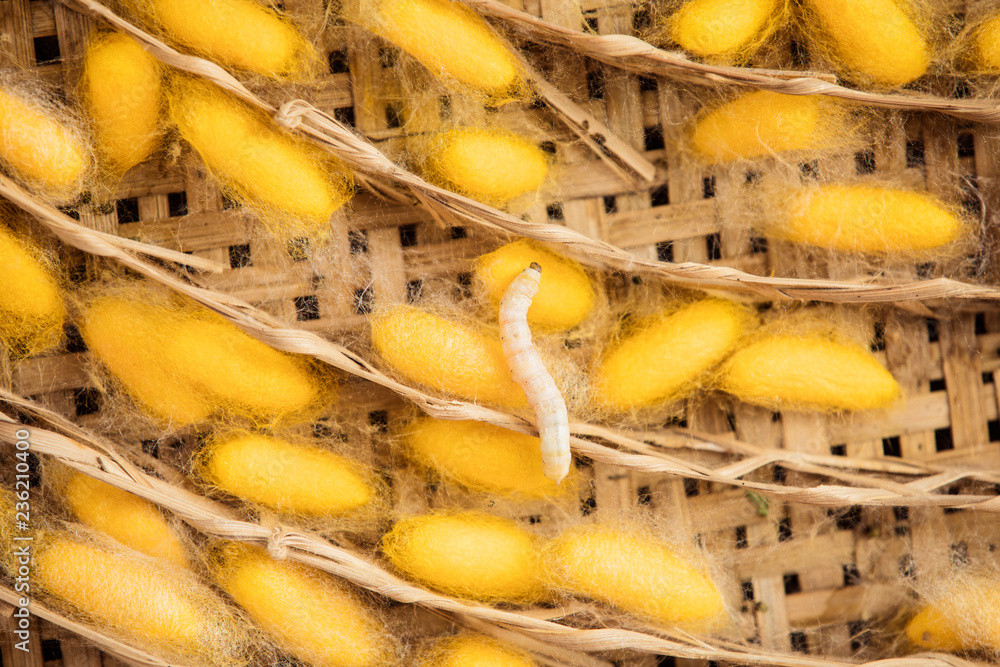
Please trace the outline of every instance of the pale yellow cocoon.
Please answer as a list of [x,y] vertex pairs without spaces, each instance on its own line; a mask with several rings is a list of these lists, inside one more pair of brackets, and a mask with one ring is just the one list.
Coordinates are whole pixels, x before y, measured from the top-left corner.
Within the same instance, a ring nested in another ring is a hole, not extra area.
[[538,544],[532,535],[510,520],[476,512],[422,515],[400,521],[382,538],[382,550],[394,566],[409,578],[450,595],[487,602],[528,602],[540,600],[546,593]]
[[782,210],[772,211],[762,225],[766,234],[778,239],[841,251],[881,254],[910,254],[924,252],[949,245],[967,236],[971,232],[963,220],[939,200],[927,193],[869,185],[827,185],[803,188],[788,194],[780,204]]
[[112,171],[123,172],[146,160],[159,148],[162,137],[161,117],[162,105],[161,69],[158,61],[130,37],[119,33],[107,33],[92,40],[87,47],[81,84],[81,96],[92,122],[97,154],[104,167]]
[[128,547],[152,557],[165,559],[183,567],[188,567],[188,558],[183,544],[168,522],[155,505],[139,497],[79,472],[73,472],[62,489],[62,494],[67,506],[79,521],[97,531],[105,534]]
[[308,665],[331,667],[373,667],[395,663],[395,643],[385,627],[357,597],[331,576],[319,570],[295,562],[274,560],[262,548],[232,543],[222,549],[215,571],[216,578],[223,589],[240,605],[279,648]]
[[807,408],[831,411],[854,411],[887,407],[900,397],[900,388],[892,376],[869,351],[859,345],[840,343],[818,335],[799,336],[778,334],[765,337],[737,351],[723,366],[719,381],[719,387],[744,401],[774,409]]
[[473,490],[526,499],[554,498],[565,494],[574,484],[558,485],[543,475],[539,438],[519,433],[479,421],[451,421],[422,418],[409,423],[401,432],[401,441],[409,458]]
[[172,81],[168,96],[171,116],[184,139],[194,147],[208,167],[236,197],[263,212],[263,222],[280,238],[323,236],[329,233],[329,217],[352,197],[353,178],[347,168],[323,150],[283,131],[263,114],[206,82],[185,76],[176,76]]
[[994,14],[979,26],[975,31],[972,39],[973,63],[979,69],[989,71],[1000,70],[1000,14]]
[[66,311],[56,278],[40,259],[40,251],[15,236],[8,228],[0,223],[0,321],[0,344],[16,357],[23,357],[43,351],[61,340]]
[[221,317],[199,306],[143,303],[153,295],[140,288],[126,296],[107,296],[94,299],[86,307],[80,325],[81,333],[88,346],[137,401],[154,417],[175,426],[198,423],[216,412],[243,416],[259,423],[308,419],[327,398],[326,388],[314,374],[305,358],[280,352],[249,336]]
[[784,0],[689,0],[669,19],[669,37],[686,50],[703,57],[734,55],[761,41],[773,29],[784,9]]
[[596,301],[596,292],[592,282],[581,265],[574,261],[556,254],[527,239],[522,239],[503,246],[492,252],[481,256],[475,261],[474,272],[477,288],[488,296],[494,311],[498,310],[500,302],[513,279],[533,263],[537,263],[542,269],[538,292],[533,299],[527,315],[529,326],[546,331],[565,331],[579,324],[592,312]]
[[55,118],[39,104],[12,91],[0,88],[0,160],[29,185],[48,197],[61,200],[68,200],[74,197],[81,191],[84,177],[89,161],[87,147],[77,133]]
[[641,618],[664,625],[681,625],[689,629],[709,630],[723,621],[724,609],[721,595],[703,568],[680,556],[668,545],[629,532],[598,524],[571,528],[552,541],[545,549],[546,564],[555,587],[599,601]]
[[710,298],[687,305],[677,310],[664,312],[636,325],[634,329],[606,351],[595,369],[592,386],[594,403],[602,409],[617,412],[626,412],[683,397],[695,389],[709,371],[723,360],[735,347],[738,341],[751,325],[751,319],[746,310],[737,304],[720,299]]
[[290,22],[271,9],[253,0],[122,0],[132,11],[153,22],[172,41],[222,65],[270,77],[286,78],[306,75],[317,57],[313,47]]
[[499,340],[470,327],[440,317],[415,307],[401,305],[373,314],[371,320],[372,343],[383,360],[397,372],[409,380],[431,388],[469,400],[514,407],[527,405],[524,393],[513,381]]
[[522,195],[538,190],[545,180],[548,170],[548,161],[544,152],[534,143],[512,132],[474,128],[458,128],[442,133],[427,145],[428,154],[424,158],[422,168],[425,175],[431,182],[491,205],[501,206]]
[[362,16],[362,20],[368,28],[396,45],[419,61],[436,75],[451,78],[486,95],[495,102],[522,97],[524,85],[522,73],[514,55],[506,44],[500,40],[483,18],[459,2],[451,0],[379,0],[376,16]]
[[320,447],[292,442],[264,435],[251,433],[239,433],[214,439],[199,455],[196,471],[202,479],[223,491],[247,501],[262,505],[277,512],[306,516],[339,516],[368,505],[374,499],[375,491],[365,478],[362,469],[348,459]]
[[525,653],[512,646],[482,635],[470,634],[463,634],[441,639],[417,658],[418,667],[535,667],[536,663]]
[[702,158],[713,164],[761,157],[788,151],[811,151],[828,150],[842,146],[850,141],[852,133],[846,122],[845,108],[840,102],[819,96],[804,96],[784,95],[767,91],[759,91],[743,95],[716,108],[703,115],[696,121],[690,136],[691,145]]
[[925,39],[917,25],[908,14],[911,3],[907,0],[866,0],[862,2],[846,2],[842,0],[805,0],[804,5],[807,21],[815,22],[838,59],[848,71],[886,86],[901,86],[922,76],[929,66],[931,53]]
[[977,650],[1000,651],[1000,581],[995,577],[977,576],[957,576],[934,596],[934,600],[918,612],[906,625],[906,635],[911,643],[926,650],[955,652]]

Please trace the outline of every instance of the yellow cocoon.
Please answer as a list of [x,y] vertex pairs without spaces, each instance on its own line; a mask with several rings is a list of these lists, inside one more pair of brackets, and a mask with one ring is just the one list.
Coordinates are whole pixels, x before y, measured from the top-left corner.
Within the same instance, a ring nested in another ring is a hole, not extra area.
[[532,499],[551,498],[564,494],[572,485],[560,486],[543,475],[539,438],[519,433],[479,421],[450,421],[422,418],[409,423],[401,433],[402,442],[409,457],[424,466],[438,471],[447,477],[473,490]]
[[235,652],[231,642],[233,620],[226,608],[210,591],[191,576],[184,576],[176,570],[165,569],[134,554],[107,551],[59,533],[45,534],[45,541],[38,542],[32,574],[32,583],[70,605],[93,621],[124,635],[134,644],[167,652],[176,658],[199,657],[210,664],[235,664]]
[[374,499],[375,491],[366,480],[359,467],[349,460],[320,447],[294,443],[261,434],[238,433],[213,440],[199,455],[196,470],[201,478],[225,492],[250,502],[259,504],[278,512],[307,516],[338,516],[365,506]]
[[988,70],[1000,70],[1000,14],[994,14],[977,28],[973,37],[973,62],[979,69]]
[[684,49],[700,56],[725,56],[737,54],[765,38],[777,23],[783,11],[783,0],[689,0],[669,20],[669,37]]
[[169,92],[170,112],[182,135],[197,151],[207,166],[237,198],[264,211],[264,221],[278,237],[323,236],[329,232],[329,217],[352,197],[353,178],[347,168],[321,149],[286,133],[262,114],[210,84],[190,77],[178,76],[173,79]]
[[437,316],[412,306],[400,305],[372,315],[371,332],[373,345],[385,362],[407,379],[440,391],[468,400],[514,407],[527,405],[524,393],[513,381],[499,340],[467,326]]
[[547,331],[565,331],[577,325],[591,313],[596,301],[596,293],[590,279],[581,265],[574,261],[556,254],[525,238],[503,246],[493,252],[481,256],[475,261],[474,274],[479,289],[488,296],[494,310],[498,310],[500,302],[511,282],[534,262],[542,267],[538,293],[533,299],[527,315],[529,326]]
[[841,0],[805,0],[806,18],[817,23],[836,56],[846,69],[886,86],[901,86],[924,75],[929,65],[930,55],[927,43],[916,24],[906,12],[910,7],[910,0],[866,0],[862,2],[845,2]]
[[837,410],[852,411],[887,407],[900,396],[900,389],[894,378],[869,351],[858,345],[837,342],[821,336],[769,335],[737,351],[723,366],[718,386],[744,401],[774,409],[801,407],[832,411]]
[[522,96],[524,85],[520,68],[513,53],[497,36],[483,18],[467,7],[453,0],[379,0],[377,17],[362,15],[361,20],[378,35],[392,42],[419,61],[436,75],[452,78],[465,85],[480,91],[497,102]]
[[727,356],[750,325],[750,318],[745,309],[734,303],[720,299],[710,298],[656,315],[637,325],[634,330],[606,351],[596,369],[593,381],[593,401],[602,408],[617,412],[626,412],[682,397],[695,388],[704,375]]
[[55,277],[39,259],[40,252],[19,239],[7,228],[0,223],[0,321],[0,342],[17,357],[38,353],[60,342],[66,314],[65,306]]
[[87,305],[80,324],[81,333],[88,346],[136,400],[153,416],[174,426],[194,424],[217,412],[243,416],[260,423],[308,418],[326,397],[325,389],[311,371],[306,359],[278,351],[244,333],[222,317],[199,306],[143,303],[153,295],[140,288],[129,296],[107,296],[94,299]]
[[706,573],[677,554],[667,545],[621,530],[602,525],[587,525],[569,529],[552,541],[545,550],[546,565],[555,586],[573,593],[597,600],[636,616],[667,625],[679,624],[689,628],[711,629],[722,619],[724,610],[721,595]]
[[1000,583],[997,579],[980,576],[963,576],[949,583],[946,590],[940,592],[932,603],[920,610],[906,625],[906,634],[910,642],[926,650],[955,652],[982,649],[995,652],[1000,650]]
[[11,91],[0,88],[0,160],[12,170],[16,175],[47,196],[61,200],[71,199],[81,191],[83,177],[88,164],[87,148],[79,136],[35,102],[24,98]]
[[226,66],[270,77],[289,77],[306,75],[317,56],[312,46],[291,23],[269,8],[254,0],[122,0],[136,14],[150,19],[172,40],[198,54]]
[[372,667],[394,663],[394,641],[384,626],[359,600],[332,577],[321,571],[298,563],[274,560],[262,548],[232,543],[221,549],[215,575],[221,586],[251,617],[282,650],[309,665],[336,667]]
[[413,579],[450,595],[487,602],[527,602],[540,600],[545,593],[539,549],[534,537],[511,520],[476,512],[429,514],[399,521],[382,539],[382,550],[394,566]]
[[844,108],[839,102],[820,96],[804,96],[784,95],[767,91],[758,91],[743,95],[701,116],[691,131],[691,145],[705,159],[713,164],[761,157],[786,151],[829,150],[843,145],[850,140],[851,132],[846,125]]
[[867,185],[827,185],[804,188],[790,193],[781,204],[782,210],[769,216],[762,226],[767,234],[778,239],[841,251],[884,254],[897,253],[911,253],[935,249],[957,241],[968,234],[967,226],[943,202],[926,193]]
[[509,645],[481,635],[462,634],[442,639],[418,657],[417,664],[421,667],[535,667],[536,663],[525,653]]
[[423,165],[423,170],[428,179],[437,184],[488,204],[500,206],[521,195],[538,190],[546,178],[549,166],[545,153],[534,143],[512,132],[474,128],[456,128],[438,135],[430,144]]
[[139,497],[79,472],[73,472],[61,491],[67,506],[80,522],[137,551],[153,557],[168,560],[182,567],[187,567],[188,561],[184,546],[165,518],[153,504]]
[[87,48],[82,79],[82,97],[92,121],[97,152],[100,159],[113,171],[124,172],[149,158],[160,145],[162,133],[161,122],[161,69],[156,59],[148,53],[132,38],[119,33],[107,33],[91,41]]

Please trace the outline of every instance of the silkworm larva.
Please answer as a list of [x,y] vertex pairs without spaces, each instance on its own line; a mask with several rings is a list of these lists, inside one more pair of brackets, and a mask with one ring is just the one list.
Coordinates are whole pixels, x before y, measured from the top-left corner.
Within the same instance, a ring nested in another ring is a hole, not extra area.
[[558,483],[568,475],[571,458],[567,409],[563,398],[532,344],[531,334],[527,322],[527,312],[539,287],[541,268],[537,263],[533,263],[512,281],[500,303],[499,314],[502,347],[514,380],[522,389],[535,413],[540,436],[543,471],[546,477]]

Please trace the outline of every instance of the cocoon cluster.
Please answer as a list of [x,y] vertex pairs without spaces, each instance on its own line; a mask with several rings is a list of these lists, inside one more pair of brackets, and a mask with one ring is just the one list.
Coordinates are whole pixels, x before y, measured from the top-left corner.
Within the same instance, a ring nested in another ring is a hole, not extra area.
[[420,667],[535,667],[536,663],[525,653],[509,645],[481,635],[463,634],[440,639],[431,647],[418,656],[417,663]]
[[920,610],[906,625],[906,634],[911,643],[926,650],[955,652],[975,650],[1000,651],[1000,583],[994,578],[977,575],[954,577],[945,588],[939,591],[932,602]]
[[871,185],[825,185],[799,189],[787,195],[777,213],[769,216],[763,226],[766,233],[778,239],[841,251],[880,254],[913,254],[941,248],[958,241],[969,234],[969,228],[954,211],[930,194]]
[[900,86],[911,82],[923,75],[929,66],[931,54],[925,39],[914,20],[907,12],[912,6],[911,0],[868,0],[864,2],[843,2],[839,0],[807,0],[804,5],[808,20],[818,28],[823,42],[829,46],[835,58],[847,72],[889,87]]
[[372,343],[383,360],[405,378],[436,390],[470,400],[515,407],[527,405],[523,390],[512,381],[499,339],[462,324],[446,319],[412,306],[396,306],[373,315],[371,321]]
[[89,348],[142,407],[158,420],[179,426],[197,423],[216,413],[242,416],[260,424],[309,418],[327,399],[328,389],[312,371],[309,362],[303,357],[282,353],[251,337],[220,316],[190,302],[165,302],[146,289],[94,298],[86,307],[80,325],[80,331]]
[[668,21],[669,38],[686,50],[703,57],[737,55],[761,43],[774,29],[784,14],[784,0],[688,0]]
[[260,504],[274,511],[293,515],[323,517],[340,516],[368,505],[375,498],[375,491],[366,478],[370,476],[348,459],[320,447],[290,442],[274,437],[251,433],[237,433],[213,439],[199,455],[195,468],[200,477],[220,490],[252,503]]
[[262,548],[232,543],[220,549],[215,566],[215,576],[221,586],[279,648],[308,665],[338,667],[374,667],[395,663],[396,651],[395,641],[385,626],[357,597],[331,576],[319,570],[297,563],[273,560]]
[[592,388],[594,402],[602,409],[618,413],[639,409],[682,397],[697,387],[698,383],[735,348],[737,342],[751,325],[750,315],[739,305],[725,300],[711,298],[692,303],[675,310],[668,310],[641,322],[605,352],[595,369]]
[[534,537],[513,521],[477,512],[423,515],[399,521],[382,539],[382,550],[393,565],[409,577],[447,594],[487,602],[530,602],[540,600],[546,592],[539,549]]
[[759,91],[743,95],[704,114],[696,122],[691,132],[691,145],[700,156],[714,164],[761,157],[787,151],[805,151],[828,150],[846,145],[852,138],[853,132],[846,122],[846,111],[841,102],[819,96],[804,96],[784,95],[767,91]]
[[147,159],[159,148],[162,136],[161,117],[161,69],[155,58],[148,53],[132,38],[118,33],[106,33],[91,40],[87,47],[81,84],[82,97],[92,122],[96,150],[103,167],[113,172],[124,172]]
[[176,76],[172,81],[168,94],[170,113],[183,138],[193,146],[207,166],[236,197],[262,213],[264,222],[278,238],[323,237],[329,232],[329,217],[353,196],[353,178],[345,167],[323,150],[303,140],[290,136],[261,113],[210,84],[190,77]]
[[593,311],[596,301],[596,292],[590,279],[581,265],[574,261],[551,252],[533,241],[522,239],[505,245],[490,253],[481,256],[475,261],[474,276],[478,290],[486,295],[495,312],[512,281],[534,262],[542,267],[539,289],[532,301],[527,316],[529,326],[545,331],[563,331],[571,329],[579,324]]
[[852,411],[887,407],[899,397],[900,389],[894,378],[869,351],[859,345],[842,343],[817,335],[796,336],[784,334],[764,336],[734,353],[722,367],[719,382],[720,387],[744,401],[773,409],[804,408],[831,411],[839,410]]
[[599,601],[641,618],[665,625],[680,625],[693,629],[708,630],[722,620],[724,611],[721,595],[707,574],[695,564],[682,557],[666,545],[629,532],[598,524],[571,528],[552,541],[545,549],[546,564],[555,587]]
[[543,183],[548,172],[548,161],[544,152],[533,142],[509,131],[474,128],[457,128],[439,134],[425,146],[426,153],[421,166],[425,176],[434,183],[490,205],[501,206],[524,194],[537,191]]
[[482,93],[496,103],[523,96],[525,86],[519,64],[512,52],[483,19],[467,7],[453,0],[378,0],[375,11],[363,9],[358,19],[368,28],[396,45],[427,67],[435,75],[452,79]]
[[38,102],[0,85],[0,161],[28,185],[47,197],[68,201],[80,193],[89,163],[89,150],[82,138],[53,111]]
[[0,344],[17,358],[37,353],[53,346],[61,339],[66,313],[65,307],[56,278],[40,258],[40,251],[19,238],[5,226],[0,224],[0,282]]
[[306,75],[316,58],[315,50],[291,23],[269,8],[251,0],[122,0],[125,5],[137,15],[152,22],[172,41],[222,65],[270,77],[283,78]]
[[526,499],[554,498],[565,495],[572,484],[561,486],[544,476],[538,438],[477,421],[450,421],[422,418],[409,423],[401,432],[401,441],[409,458],[473,490]]

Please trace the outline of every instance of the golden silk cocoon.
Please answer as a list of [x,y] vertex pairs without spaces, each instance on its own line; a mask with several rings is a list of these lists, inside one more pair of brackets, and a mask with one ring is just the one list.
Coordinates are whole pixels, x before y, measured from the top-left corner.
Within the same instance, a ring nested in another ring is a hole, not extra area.
[[772,334],[758,340],[735,352],[726,362],[720,372],[719,387],[744,401],[777,410],[803,408],[830,411],[855,411],[888,407],[900,397],[900,388],[895,379],[868,350],[859,345],[842,343],[817,335],[798,336],[786,334]]
[[505,245],[490,253],[480,256],[474,264],[474,277],[477,288],[488,297],[495,311],[512,281],[533,262],[542,267],[538,293],[533,297],[527,316],[529,325],[545,331],[566,331],[578,325],[592,313],[597,300],[597,295],[591,280],[581,265],[574,261],[554,253],[527,239],[522,239]]
[[460,512],[423,515],[401,520],[382,538],[382,550],[391,563],[406,576],[449,595],[486,602],[530,602],[542,599],[546,592],[539,549],[535,538],[513,521],[477,512]]
[[524,652],[510,645],[482,635],[472,634],[461,634],[439,640],[417,657],[418,667],[536,667],[536,663]]
[[911,643],[925,650],[954,652],[980,650],[995,652],[1000,651],[1000,583],[995,576],[971,575],[958,575],[950,579],[933,597],[929,604],[920,609],[907,623],[905,633]]
[[994,14],[980,25],[973,34],[971,48],[971,58],[973,66],[978,69],[986,71],[1000,70],[1000,14]]
[[0,256],[3,260],[0,264],[0,343],[15,357],[30,356],[52,347],[61,340],[66,316],[66,310],[57,279],[40,258],[40,251],[19,238],[5,226],[0,223]]
[[689,0],[668,21],[668,32],[670,39],[686,50],[703,57],[735,55],[762,41],[773,29],[784,12],[784,0]]

